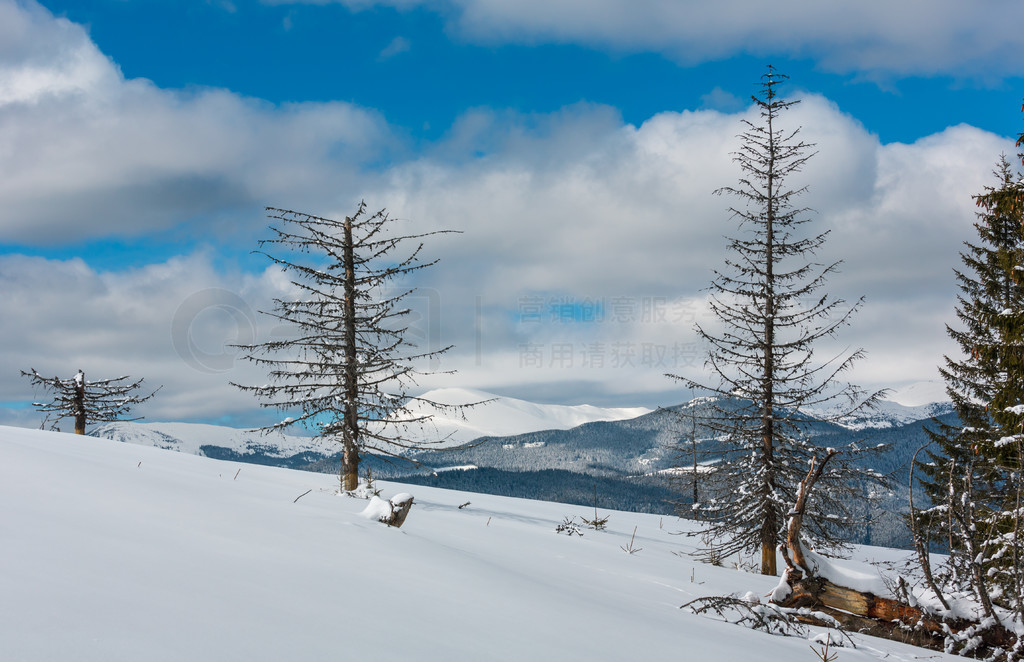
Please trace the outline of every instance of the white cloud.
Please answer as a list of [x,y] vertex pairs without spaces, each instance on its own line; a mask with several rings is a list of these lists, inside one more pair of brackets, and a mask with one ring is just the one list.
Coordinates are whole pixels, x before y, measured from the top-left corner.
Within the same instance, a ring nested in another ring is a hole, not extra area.
[[457,31],[467,39],[481,42],[516,43],[575,43],[628,52],[660,52],[686,63],[711,61],[742,53],[816,58],[826,70],[877,75],[948,75],[983,78],[1024,74],[1024,36],[1018,27],[1024,23],[1024,6],[1016,0],[984,0],[967,4],[959,0],[865,0],[858,2],[806,2],[802,0],[781,0],[768,6],[756,0],[725,0],[717,2],[666,0],[394,0],[336,0],[356,11],[378,4],[406,9],[420,5],[447,16]]
[[700,100],[702,109],[711,109],[726,112],[734,112],[743,108],[749,102],[719,87],[715,87],[709,92],[701,96]]
[[[17,371],[34,368],[44,375],[72,376],[80,368],[92,379],[129,375],[146,379],[146,387],[164,386],[160,393],[138,412],[150,420],[216,419],[254,408],[252,398],[227,385],[229,380],[263,384],[267,376],[239,358],[233,343],[267,340],[281,331],[272,320],[255,312],[270,307],[270,299],[289,290],[276,267],[257,275],[218,273],[210,255],[198,254],[124,271],[97,271],[80,259],[58,260],[11,255],[0,257],[0,283],[9,309],[19,311],[0,318],[0,332],[6,340],[0,350],[0,362],[11,370],[0,377],[0,401],[11,403],[46,398],[46,393],[32,393],[29,383]],[[255,425],[262,418],[254,412],[238,425]],[[23,422],[28,416],[22,411],[1,416]]]
[[[623,393],[669,389],[657,359],[634,371],[583,369],[579,348],[583,343],[604,342],[606,368],[611,362],[612,342],[632,342],[636,352],[694,342],[691,318],[672,324],[564,324],[516,325],[514,314],[527,297],[538,296],[545,302],[623,299],[640,308],[645,301],[697,301],[725,256],[723,236],[737,233],[726,209],[732,201],[711,195],[716,188],[735,183],[740,173],[730,159],[745,112],[733,116],[710,111],[659,114],[639,127],[624,125],[604,108],[578,107],[544,118],[508,118],[477,112],[453,132],[449,145],[458,154],[475,153],[478,134],[487,146],[486,157],[459,159],[449,151],[395,168],[373,193],[405,218],[466,230],[465,236],[435,243],[443,259],[437,270],[436,287],[463,309],[449,326],[463,355],[461,379],[486,389],[532,380],[590,381]],[[954,127],[911,144],[884,144],[825,98],[809,95],[785,117],[819,153],[790,184],[810,187],[802,202],[813,209],[814,228],[831,230],[832,236],[818,260],[846,262],[829,283],[833,294],[852,303],[866,295],[866,306],[829,351],[864,346],[870,356],[857,368],[856,379],[875,385],[934,378],[934,367],[950,349],[943,326],[952,321],[953,269],[962,241],[973,237],[974,206],[971,197],[986,184],[1000,151],[1012,152],[1012,141],[967,126]],[[475,340],[468,308],[476,296],[494,311],[483,320],[484,362],[475,366],[468,353]],[[550,357],[554,348],[568,343],[577,346],[575,366],[560,371]],[[545,374],[523,366],[523,350],[539,343],[545,353]]]
[[[726,199],[710,195],[715,188],[735,183],[739,173],[730,159],[743,116],[706,111],[660,114],[638,127],[624,124],[606,107],[577,106],[549,116],[529,117],[480,111],[468,115],[432,153],[364,179],[370,205],[385,205],[414,229],[451,228],[465,233],[433,238],[426,252],[442,260],[417,281],[424,289],[420,320],[437,318],[441,344],[457,343],[441,367],[459,369],[459,375],[425,380],[422,385],[460,384],[529,396],[665,405],[683,396],[663,372],[697,373],[703,358],[695,353],[693,321],[707,322],[702,291],[724,258],[725,235],[736,233]],[[1013,142],[969,127],[955,127],[912,144],[884,144],[823,97],[808,96],[788,118],[820,152],[792,184],[810,186],[805,202],[816,210],[814,226],[834,233],[820,260],[845,259],[843,270],[830,281],[830,292],[851,302],[865,294],[868,302],[828,352],[863,346],[869,354],[853,376],[863,383],[880,386],[932,378],[943,353],[950,351],[943,325],[952,320],[953,277],[961,241],[972,238],[974,209],[970,196],[984,185],[1000,151],[1011,151]],[[81,259],[65,262],[11,256],[0,261],[0,284],[15,315],[4,317],[5,364],[57,373],[82,368],[91,373],[126,372],[166,385],[147,418],[195,418],[254,412],[254,402],[227,386],[227,380],[262,383],[260,371],[236,363],[222,345],[248,329],[231,310],[266,308],[271,294],[284,286],[276,271],[254,276],[221,273],[212,266],[216,256],[203,254],[127,271],[97,272]],[[174,310],[196,310],[192,331],[200,355],[174,348]],[[558,320],[558,305],[601,303],[604,321]],[[0,402],[25,397],[25,385],[15,375],[0,376]],[[255,333],[267,338],[266,320],[255,321]]]
[[409,51],[411,47],[409,40],[401,36],[397,36],[391,40],[385,48],[380,52],[379,57],[380,60],[387,60],[399,54],[404,53]]
[[95,46],[81,27],[65,19],[55,18],[35,3],[24,4],[5,2],[0,5],[0,70],[0,109],[11,104],[33,104],[49,98],[81,96],[98,89],[108,89],[115,84],[120,72]]
[[358,166],[398,147],[384,120],[375,113],[343,103],[306,103],[279,107],[219,90],[165,91],[142,79],[125,80],[116,66],[98,51],[80,26],[52,17],[36,5],[0,3],[0,24],[6,38],[0,58],[0,171],[5,172],[0,188],[5,204],[0,214],[0,241],[50,244],[55,237],[68,242],[97,236],[146,234],[198,217],[234,213],[234,221],[269,202],[282,205],[301,200],[320,206],[358,201]]
[[[174,227],[187,234],[202,234],[209,226],[188,225],[190,217],[245,219],[238,229],[238,253],[246,253],[263,235],[266,222],[255,207],[267,203],[329,214],[349,212],[358,197],[389,209],[416,229],[451,228],[465,233],[434,238],[426,250],[442,262],[422,275],[422,320],[437,315],[442,344],[458,344],[442,368],[460,368],[460,375],[428,381],[578,401],[584,394],[620,404],[669,404],[680,396],[662,372],[695,369],[693,321],[703,316],[703,289],[724,257],[725,235],[736,232],[726,200],[710,193],[740,176],[730,157],[749,109],[733,114],[709,110],[660,113],[639,126],[628,125],[612,108],[582,104],[541,116],[478,109],[466,112],[443,139],[416,157],[381,168],[375,156],[396,148],[390,129],[381,117],[346,104],[304,104],[276,107],[221,91],[167,92],[143,80],[126,81],[78,27],[35,9],[0,3],[0,9],[33,37],[3,43],[0,72],[38,71],[47,84],[10,83],[0,100],[0,168],[10,175],[1,181],[0,240],[46,244]],[[804,202],[816,210],[815,225],[834,233],[820,260],[846,259],[829,290],[851,302],[864,294],[868,301],[835,348],[864,346],[869,353],[854,377],[866,384],[929,380],[948,345],[943,324],[952,321],[953,268],[963,239],[972,239],[973,195],[984,186],[1000,152],[1014,153],[1013,141],[962,125],[908,144],[885,144],[827,99],[807,94],[784,119],[820,152],[793,184],[810,186]],[[266,378],[223,347],[246,332],[267,338],[266,320],[241,324],[284,286],[277,271],[248,275],[218,268],[219,256],[202,253],[130,270],[99,271],[86,259],[65,261],[9,256],[0,259],[0,288],[10,313],[0,320],[2,364],[13,368],[0,377],[0,402],[29,398],[15,368],[34,367],[45,373],[134,374],[165,387],[146,413],[148,418],[212,418],[225,413],[260,420],[251,399],[226,385],[228,380],[259,383]],[[634,309],[632,321],[552,321],[551,304],[588,302]],[[540,298],[542,323],[523,324],[523,306]],[[667,306],[665,321],[644,318],[644,306]],[[195,345],[181,343],[182,308]],[[539,345],[542,353],[539,367],[528,352]],[[621,399],[657,393],[642,403]],[[604,368],[594,365],[600,344]]]

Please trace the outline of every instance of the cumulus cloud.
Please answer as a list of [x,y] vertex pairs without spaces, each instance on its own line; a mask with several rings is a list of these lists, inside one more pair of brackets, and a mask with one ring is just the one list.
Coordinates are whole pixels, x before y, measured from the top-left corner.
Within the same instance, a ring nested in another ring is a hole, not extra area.
[[[611,108],[577,105],[549,116],[528,116],[482,111],[470,112],[432,152],[364,178],[366,199],[389,208],[410,230],[457,229],[463,234],[434,237],[426,252],[442,261],[411,284],[421,287],[415,299],[418,340],[457,347],[439,367],[460,373],[423,380],[421,387],[454,384],[492,389],[514,395],[603,402],[668,404],[682,396],[662,373],[699,374],[703,358],[692,325],[715,323],[707,315],[703,291],[726,254],[724,236],[738,231],[727,210],[730,201],[711,194],[739,177],[729,154],[739,146],[736,134],[753,110],[730,115],[711,111],[661,113],[639,126],[625,125]],[[830,281],[830,291],[852,303],[863,295],[867,303],[827,354],[864,346],[869,356],[853,377],[879,387],[930,378],[948,345],[943,326],[952,319],[952,271],[961,242],[972,237],[973,195],[982,189],[1001,150],[1012,154],[1012,141],[968,127],[954,127],[911,144],[884,144],[825,98],[809,95],[786,118],[819,153],[793,183],[810,187],[804,199],[816,227],[833,232],[820,261],[846,260],[841,272]],[[129,271],[97,272],[84,260],[60,262],[10,256],[2,262],[3,288],[18,315],[5,317],[6,365],[30,364],[49,373],[70,370],[139,373],[168,386],[152,407],[162,417],[244,416],[255,404],[226,385],[228,380],[258,383],[265,379],[222,348],[242,335],[269,337],[265,319],[248,324],[249,315],[287,285],[274,272],[226,275],[213,267],[215,255],[197,255]],[[15,400],[25,385],[7,375],[0,399]],[[184,342],[174,311],[185,308],[193,343]]]
[[277,106],[214,89],[167,92],[142,79],[125,80],[116,66],[97,49],[80,26],[52,16],[35,4],[0,3],[3,51],[0,55],[0,147],[0,194],[6,202],[0,216],[0,241],[39,244],[115,235],[140,235],[189,220],[229,213],[234,221],[249,216],[269,200],[283,205],[300,199],[319,206],[358,200],[359,165],[380,158],[399,146],[379,114],[344,103],[312,103]]
[[[474,347],[477,326],[487,350],[479,366],[465,353],[461,378],[482,386],[560,380],[592,381],[626,394],[666,388],[661,373],[677,369],[698,371],[701,363],[672,353],[693,351],[695,311],[703,311],[702,292],[725,256],[723,236],[738,232],[726,209],[733,202],[711,194],[715,189],[735,183],[739,173],[729,154],[737,149],[742,118],[754,119],[753,110],[732,114],[704,111],[659,114],[638,127],[623,124],[606,108],[583,106],[541,118],[512,118],[477,112],[453,131],[448,147],[460,154],[475,154],[486,143],[485,157],[458,159],[448,152],[395,167],[372,193],[403,215],[432,225],[457,227],[467,234],[434,247],[443,257],[435,285],[448,298],[462,303],[461,319],[450,326],[459,346]],[[845,261],[830,283],[832,294],[853,304],[863,295],[867,302],[848,330],[823,355],[862,345],[870,354],[854,375],[866,384],[885,385],[934,377],[934,367],[950,349],[943,326],[952,320],[953,277],[961,242],[972,238],[975,209],[971,197],[986,185],[999,154],[1014,150],[1011,140],[962,125],[908,144],[885,144],[824,97],[809,95],[784,118],[818,152],[791,184],[810,187],[802,199],[816,228],[832,232],[818,261]],[[565,302],[604,305],[604,320],[557,319]],[[584,365],[587,344],[602,344],[604,370]],[[473,300],[483,302],[484,319],[475,325],[467,310]],[[609,319],[615,303],[630,310],[628,321]],[[630,365],[613,350],[636,352]],[[665,315],[645,314],[644,307],[659,306]],[[535,323],[522,324],[524,305]],[[575,347],[566,361],[567,345]]]
[[[415,231],[448,228],[464,233],[433,238],[425,253],[442,261],[414,281],[417,340],[456,347],[440,367],[460,374],[425,379],[420,386],[460,384],[522,396],[613,404],[670,404],[684,396],[662,373],[698,374],[702,361],[692,324],[708,321],[703,290],[724,258],[725,239],[737,230],[727,211],[730,201],[711,194],[740,176],[730,156],[753,109],[664,112],[637,126],[625,123],[615,109],[583,103],[538,116],[478,108],[465,113],[441,140],[412,157],[376,159],[396,144],[388,124],[373,113],[341,103],[277,107],[217,90],[170,92],[141,80],[126,80],[78,27],[32,6],[6,4],[0,10],[34,38],[4,41],[0,81],[0,164],[7,176],[1,183],[0,241],[55,243],[177,227],[184,233],[207,232],[188,219],[246,216],[237,250],[245,254],[263,234],[265,222],[254,208],[267,202],[329,214],[349,212],[358,197],[388,209]],[[864,384],[885,386],[931,378],[943,352],[950,351],[943,325],[952,320],[953,278],[961,242],[973,236],[974,202],[1001,152],[1014,153],[1012,140],[961,125],[908,144],[885,144],[825,97],[804,95],[784,120],[819,152],[792,183],[810,187],[802,202],[813,209],[814,227],[833,232],[820,261],[846,260],[829,291],[851,302],[865,295],[863,311],[823,355],[863,346],[869,354],[853,377]],[[45,373],[133,374],[166,387],[144,413],[149,418],[214,420],[224,415],[243,427],[264,421],[251,400],[226,382],[262,383],[267,377],[238,360],[228,344],[283,332],[255,313],[289,286],[276,269],[251,273],[223,268],[220,253],[200,253],[128,270],[99,271],[87,258],[63,261],[10,255],[0,259],[0,287],[11,314],[0,319],[2,363],[13,369],[0,376],[0,402],[27,401],[26,385],[13,368],[32,366]],[[4,420],[24,420],[23,411]]]
[[[79,368],[94,379],[128,375],[145,378],[147,386],[165,388],[139,412],[150,420],[216,419],[253,408],[251,398],[228,386],[229,379],[245,383],[263,383],[267,377],[238,359],[238,350],[230,344],[266,340],[281,332],[270,319],[255,312],[267,308],[272,297],[289,291],[287,281],[273,268],[256,275],[218,273],[209,254],[197,254],[125,271],[98,271],[80,259],[60,260],[12,255],[0,257],[0,283],[8,305],[19,313],[2,316],[0,331],[6,340],[0,348],[0,362],[9,369],[0,379],[0,401],[12,403],[45,398],[45,393],[32,393],[28,382],[17,371],[34,368],[44,375],[72,376]],[[22,410],[3,412],[2,419],[22,422],[29,416]],[[256,412],[237,424],[251,426],[262,419]]]
[[[801,0],[774,1],[769,8],[757,0],[726,0],[712,3],[671,0],[366,0],[336,0],[356,11],[379,4],[404,9],[416,6],[429,8],[449,17],[453,28],[465,38],[481,42],[542,43],[574,43],[627,52],[660,52],[685,63],[712,61],[741,53],[816,58],[824,68],[838,72],[877,75],[947,75],[984,78],[1024,74],[1024,39],[1018,26],[1024,23],[1024,6],[1015,0],[986,0],[977,4],[954,0],[917,0],[807,3]],[[324,0],[273,0],[277,3]]]
[[3,2],[0,6],[0,62],[4,63],[0,77],[0,104],[32,103],[42,99],[61,96],[82,96],[95,89],[109,88],[117,82],[118,70],[92,43],[81,27],[65,19],[56,19],[45,9],[34,3]]

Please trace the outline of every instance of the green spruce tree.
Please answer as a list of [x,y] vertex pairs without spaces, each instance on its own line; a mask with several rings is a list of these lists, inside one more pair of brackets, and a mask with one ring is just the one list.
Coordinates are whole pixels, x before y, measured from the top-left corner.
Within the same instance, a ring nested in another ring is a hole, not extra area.
[[955,271],[959,292],[956,312],[961,328],[946,327],[948,333],[961,349],[962,357],[947,357],[940,371],[960,424],[938,424],[928,433],[934,443],[926,461],[920,464],[923,486],[932,506],[914,514],[925,537],[948,548],[949,562],[938,575],[943,592],[970,591],[986,617],[1013,631],[1012,619],[1024,625],[1024,578],[1021,565],[1024,558],[1024,483],[1022,479],[1024,439],[1024,215],[1021,204],[1021,180],[1004,155],[996,168],[997,183],[976,197],[978,241],[968,242],[961,256],[964,268]]

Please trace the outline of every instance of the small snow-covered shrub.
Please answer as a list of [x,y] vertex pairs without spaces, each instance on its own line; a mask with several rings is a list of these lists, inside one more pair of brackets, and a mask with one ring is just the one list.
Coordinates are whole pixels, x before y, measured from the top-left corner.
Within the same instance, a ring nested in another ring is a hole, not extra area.
[[582,532],[579,530],[579,526],[573,517],[565,517],[563,522],[556,526],[555,533],[564,533],[569,536],[575,535],[582,536]]
[[381,490],[376,486],[376,482],[373,478],[370,470],[368,467],[364,476],[365,482],[359,485],[353,490],[342,490],[341,493],[354,498],[365,499],[369,499],[380,496]]

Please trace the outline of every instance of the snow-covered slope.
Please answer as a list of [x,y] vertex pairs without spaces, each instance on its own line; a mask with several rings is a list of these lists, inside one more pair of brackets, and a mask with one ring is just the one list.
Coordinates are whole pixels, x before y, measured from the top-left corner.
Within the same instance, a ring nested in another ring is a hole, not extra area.
[[[864,430],[893,428],[917,421],[947,414],[953,411],[951,403],[945,402],[933,402],[925,404],[907,405],[888,399],[882,399],[874,410],[866,411],[853,416],[841,418],[834,422],[850,430]],[[834,414],[833,410],[823,408],[813,412],[829,420]]]
[[256,432],[222,426],[186,423],[158,422],[110,422],[97,425],[89,435],[124,442],[201,455],[203,446],[214,446],[230,449],[242,455],[259,453],[272,457],[284,457],[307,451],[323,451],[322,447],[311,438],[273,433],[266,435]]
[[[393,529],[360,516],[367,502],[335,495],[332,476],[220,461],[103,439],[0,426],[0,567],[4,568],[0,606],[0,657],[5,660],[104,662],[132,661],[297,660],[619,660],[644,659],[733,660],[812,660],[806,639],[776,637],[688,613],[678,606],[698,596],[770,592],[776,580],[699,563],[683,554],[697,541],[674,534],[688,523],[655,516],[611,512],[607,531],[568,537],[553,531],[564,517],[588,514],[580,507],[381,483],[385,497],[409,491],[417,500],[403,529]],[[956,658],[855,634],[858,648],[838,651],[841,662],[884,659],[893,662]],[[635,527],[635,555],[624,552]],[[885,550],[863,548],[876,555],[893,555]]]
[[446,388],[429,391],[421,396],[425,400],[452,405],[462,405],[480,402],[486,403],[463,410],[462,415],[435,413],[426,404],[414,403],[412,408],[415,413],[434,413],[434,418],[423,432],[426,438],[447,438],[455,442],[467,442],[485,436],[508,436],[553,429],[565,430],[590,422],[630,419],[649,413],[650,409],[640,407],[626,408],[604,408],[587,405],[562,405],[540,404],[512,398],[500,397],[484,391],[460,388]]

